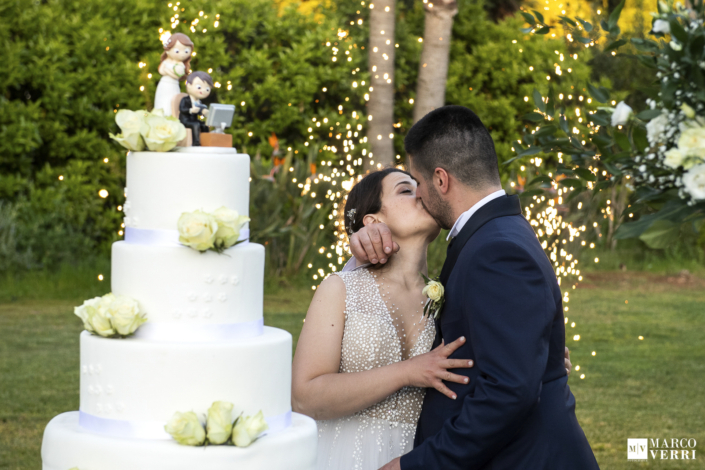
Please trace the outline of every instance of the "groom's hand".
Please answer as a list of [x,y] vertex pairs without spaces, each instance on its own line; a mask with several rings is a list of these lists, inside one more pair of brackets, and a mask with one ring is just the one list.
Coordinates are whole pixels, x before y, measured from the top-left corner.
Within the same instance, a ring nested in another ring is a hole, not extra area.
[[355,233],[350,238],[350,248],[353,255],[358,261],[362,263],[369,262],[375,264],[380,263],[385,264],[391,255],[399,251],[399,245],[392,240],[391,232],[385,223],[374,223],[365,226]]
[[400,458],[395,459],[379,469],[380,470],[401,470],[400,462]]
[[565,351],[564,356],[565,357],[564,361],[564,365],[568,376],[570,375],[572,367],[572,364],[570,360],[570,353],[568,347],[565,347]]

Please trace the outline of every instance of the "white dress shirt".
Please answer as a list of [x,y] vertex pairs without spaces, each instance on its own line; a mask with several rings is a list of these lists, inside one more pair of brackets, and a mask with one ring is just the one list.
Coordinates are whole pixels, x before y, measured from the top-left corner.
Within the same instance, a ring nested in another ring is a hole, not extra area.
[[456,221],[448,234],[447,239],[448,240],[457,236],[467,222],[479,209],[491,201],[507,194],[503,189],[490,194],[479,201],[468,210],[461,214]]

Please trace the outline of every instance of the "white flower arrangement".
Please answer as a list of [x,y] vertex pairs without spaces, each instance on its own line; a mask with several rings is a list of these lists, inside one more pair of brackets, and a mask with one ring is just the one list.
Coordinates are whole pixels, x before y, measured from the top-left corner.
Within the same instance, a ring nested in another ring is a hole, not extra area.
[[660,192],[676,190],[679,197],[692,206],[705,201],[705,193],[702,185],[705,160],[705,96],[694,78],[705,69],[705,61],[698,61],[697,66],[692,62],[691,54],[703,55],[703,51],[684,51],[684,45],[690,45],[703,36],[703,17],[690,19],[691,11],[671,2],[660,2],[658,13],[651,13],[654,17],[651,33],[662,39],[666,33],[672,35],[669,47],[658,47],[656,57],[668,67],[660,67],[656,75],[660,79],[662,91],[658,101],[649,98],[646,102],[652,111],[659,113],[646,124],[648,145],[643,154],[636,156],[634,165],[630,172],[636,185],[648,187]]
[[126,296],[117,296],[110,293],[103,296],[87,300],[80,306],[75,307],[74,312],[83,322],[86,330],[93,334],[104,337],[125,337],[133,334],[148,319],[140,310],[138,302]]
[[247,447],[269,428],[261,410],[255,416],[246,416],[240,415],[233,423],[232,418],[233,403],[217,401],[212,404],[207,413],[205,427],[194,412],[177,412],[165,426],[165,430],[181,445],[197,446],[208,445],[234,445],[240,447]]
[[125,110],[118,111],[116,115],[116,121],[122,132],[117,135],[110,133],[110,137],[127,149],[133,151],[144,151],[146,147],[149,151],[166,152],[172,150],[181,141],[186,138],[186,129],[178,119],[170,116],[164,116],[163,110],[155,108],[152,112],[141,110],[137,111]]
[[221,253],[226,249],[238,244],[241,230],[246,223],[250,221],[249,217],[239,215],[238,212],[225,207],[221,207],[212,213],[203,212],[199,210],[182,214],[179,219],[177,225],[180,243],[201,252],[211,250]]

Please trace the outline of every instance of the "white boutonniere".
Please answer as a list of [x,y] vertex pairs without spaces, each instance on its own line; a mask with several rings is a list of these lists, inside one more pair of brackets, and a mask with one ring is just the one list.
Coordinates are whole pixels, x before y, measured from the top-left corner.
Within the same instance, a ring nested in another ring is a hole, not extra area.
[[439,316],[444,303],[444,287],[438,279],[431,279],[422,273],[421,274],[427,285],[422,289],[422,294],[428,297],[423,311],[424,315],[437,319]]

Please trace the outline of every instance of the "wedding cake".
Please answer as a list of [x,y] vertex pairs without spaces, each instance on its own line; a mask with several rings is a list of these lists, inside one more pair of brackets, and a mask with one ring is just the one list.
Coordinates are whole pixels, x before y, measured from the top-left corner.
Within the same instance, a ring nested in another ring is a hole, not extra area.
[[[115,470],[138,469],[151,470],[270,469],[307,470],[315,468],[317,436],[315,421],[291,411],[291,367],[292,339],[290,333],[263,325],[264,246],[248,242],[247,225],[240,230],[240,242],[219,252],[195,250],[180,243],[177,222],[185,211],[213,211],[223,206],[246,216],[249,212],[250,157],[231,148],[187,147],[171,152],[131,152],[127,158],[127,186],[125,190],[125,240],[112,244],[112,295],[133,298],[147,319],[129,338],[104,337],[85,331],[80,336],[80,410],[59,415],[46,426],[42,448],[43,470]],[[191,446],[178,444],[164,428],[176,412],[194,411],[202,422],[214,402],[231,402],[233,419],[262,412],[268,429],[247,448],[230,445]]]

